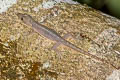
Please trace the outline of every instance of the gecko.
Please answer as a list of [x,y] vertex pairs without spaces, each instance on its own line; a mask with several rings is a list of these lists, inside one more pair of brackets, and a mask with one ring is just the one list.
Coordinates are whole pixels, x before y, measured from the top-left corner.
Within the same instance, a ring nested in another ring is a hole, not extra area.
[[18,13],[16,14],[21,21],[28,26],[31,26],[35,31],[41,35],[42,35],[47,38],[56,42],[56,43],[52,48],[53,50],[57,50],[55,49],[61,44],[62,44],[74,50],[84,54],[85,55],[89,56],[93,58],[106,63],[109,64],[116,69],[119,69],[113,65],[106,60],[105,60],[94,55],[89,53],[90,52],[85,51],[78,47],[66,40],[66,39],[68,36],[69,35],[65,35],[64,38],[59,35],[56,31],[41,24],[34,20],[31,16],[27,14]]

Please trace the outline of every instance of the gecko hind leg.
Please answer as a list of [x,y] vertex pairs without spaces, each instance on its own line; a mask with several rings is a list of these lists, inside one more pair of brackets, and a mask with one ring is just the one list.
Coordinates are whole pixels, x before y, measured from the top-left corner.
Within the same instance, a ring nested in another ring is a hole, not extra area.
[[[57,48],[61,43],[62,42],[57,42],[57,43],[53,45],[52,50],[56,51],[56,52],[60,53],[60,52]],[[62,37],[65,39],[66,39],[71,36],[73,36],[69,33],[66,34]]]
[[[57,55],[59,58],[60,60],[62,57],[62,55],[60,53],[64,51],[60,51],[56,48],[60,45],[61,45],[61,42],[57,42],[56,45],[55,43],[51,49],[55,51],[55,53],[56,51],[58,55]],[[65,39],[66,39],[70,36],[73,36],[69,33],[66,34],[62,37]]]

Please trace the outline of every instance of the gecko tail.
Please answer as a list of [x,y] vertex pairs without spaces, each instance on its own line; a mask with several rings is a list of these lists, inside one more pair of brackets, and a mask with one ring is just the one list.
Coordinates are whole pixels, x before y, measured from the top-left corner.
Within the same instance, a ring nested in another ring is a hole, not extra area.
[[89,52],[85,51],[71,43],[69,41],[63,40],[61,43],[68,47],[72,48],[74,50],[84,54],[90,56],[89,54],[91,54]]
[[72,49],[77,51],[83,54],[93,58],[97,60],[110,65],[114,68],[116,69],[120,69],[120,68],[115,67],[115,66],[106,60],[105,60],[94,55],[86,51],[85,51],[71,43],[65,40],[62,42],[65,46],[72,48]]

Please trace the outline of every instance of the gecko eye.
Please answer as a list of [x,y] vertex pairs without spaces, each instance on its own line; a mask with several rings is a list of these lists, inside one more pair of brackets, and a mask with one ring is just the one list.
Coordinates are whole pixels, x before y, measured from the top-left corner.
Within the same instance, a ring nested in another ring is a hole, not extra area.
[[23,21],[23,17],[21,17],[22,22]]

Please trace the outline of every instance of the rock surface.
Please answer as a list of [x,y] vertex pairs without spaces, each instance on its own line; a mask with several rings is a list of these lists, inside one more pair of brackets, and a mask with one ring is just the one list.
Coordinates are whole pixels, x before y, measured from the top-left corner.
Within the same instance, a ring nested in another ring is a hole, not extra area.
[[32,16],[35,20],[48,27],[55,30],[57,32],[62,36],[68,32],[72,34],[74,38],[71,37],[67,40],[72,43],[86,51],[88,51],[92,54],[95,55],[100,58],[104,59],[108,61],[115,66],[118,67],[120,66],[120,21],[117,19],[113,17],[107,15],[99,11],[97,11],[87,6],[79,4],[56,3],[57,4],[51,5],[54,7],[47,9],[45,9],[42,4],[44,2],[41,0],[28,0],[22,1],[24,0],[19,0],[18,3],[11,7],[7,12],[0,14],[0,76],[1,74],[0,79],[9,79],[14,80],[12,79],[29,80],[83,80],[105,80],[108,76],[112,74],[112,73],[115,69],[108,64],[106,64],[91,57],[87,56],[82,53],[73,50],[63,45],[57,48],[62,51],[61,55],[61,59],[57,53],[50,49],[54,44],[54,42],[50,40],[49,40],[35,32],[34,32],[32,28],[26,25],[21,21],[20,21],[16,15],[16,13],[26,13]]

